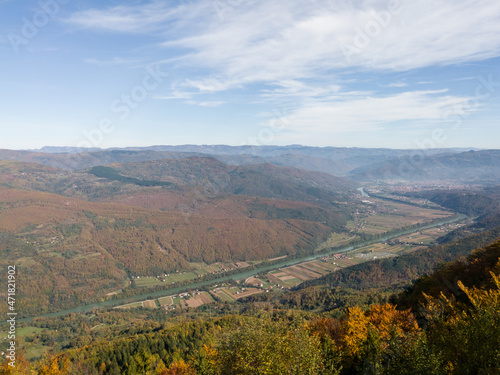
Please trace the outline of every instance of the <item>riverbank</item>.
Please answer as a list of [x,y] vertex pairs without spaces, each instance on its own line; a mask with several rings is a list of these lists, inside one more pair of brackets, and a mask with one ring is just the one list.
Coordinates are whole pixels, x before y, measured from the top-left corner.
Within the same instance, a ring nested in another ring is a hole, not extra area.
[[43,317],[55,317],[73,313],[86,312],[97,308],[112,307],[142,301],[146,299],[154,299],[184,292],[188,289],[198,289],[230,280],[236,280],[245,279],[254,275],[310,261],[326,256],[338,253],[345,253],[380,242],[388,241],[388,240],[420,230],[432,228],[464,220],[468,217],[462,214],[458,214],[450,218],[447,218],[431,224],[424,224],[396,232],[374,239],[364,241],[355,245],[348,245],[337,248],[333,248],[317,253],[291,259],[285,259],[279,262],[258,267],[245,271],[219,277],[215,279],[203,281],[168,289],[164,289],[159,291],[149,291],[130,297],[112,299],[55,312],[21,319],[19,321],[29,322],[36,318]]

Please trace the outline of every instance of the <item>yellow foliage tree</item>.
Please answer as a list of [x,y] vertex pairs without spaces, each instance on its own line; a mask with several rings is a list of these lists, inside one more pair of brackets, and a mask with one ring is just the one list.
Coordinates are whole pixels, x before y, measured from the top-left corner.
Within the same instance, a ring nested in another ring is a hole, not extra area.
[[450,373],[457,374],[467,374],[473,369],[475,373],[500,373],[500,312],[500,276],[490,272],[494,289],[487,289],[465,286],[459,280],[456,285],[468,296],[469,305],[459,302],[453,297],[447,298],[442,292],[439,298],[435,298],[425,295],[427,302],[425,306],[425,317],[429,322],[428,337],[434,351],[438,353]]

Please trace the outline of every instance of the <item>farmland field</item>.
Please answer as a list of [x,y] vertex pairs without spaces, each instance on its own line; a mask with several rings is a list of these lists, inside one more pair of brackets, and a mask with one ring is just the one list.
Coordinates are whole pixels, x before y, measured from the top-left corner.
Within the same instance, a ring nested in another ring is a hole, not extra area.
[[330,270],[328,270],[328,271],[323,268],[315,261],[316,262],[310,262],[302,264],[301,267],[305,268],[320,274],[322,275],[326,274],[330,272]]
[[140,302],[136,302],[124,305],[114,307],[117,308],[123,309],[134,308],[141,307],[143,306],[143,302],[142,301]]
[[309,276],[305,273],[304,273],[302,269],[296,266],[292,266],[284,269],[283,270],[290,275],[291,275],[304,281],[306,281],[311,279],[314,278]]
[[149,287],[161,285],[164,283],[162,281],[154,277],[142,277],[140,278],[136,278],[135,280],[135,284],[139,287]]
[[236,300],[255,294],[262,293],[262,290],[255,288],[247,288],[231,287],[229,288],[223,288],[222,290]]
[[367,213],[363,214],[359,214],[355,221],[348,222],[347,228],[354,232],[357,231],[368,234],[380,234],[395,229],[417,224],[420,224],[434,220],[451,216],[451,212],[436,209],[424,208],[403,203],[389,202],[380,199],[370,198],[370,204],[367,209]]
[[172,296],[166,296],[168,297],[164,297],[158,298],[158,303],[159,301],[160,305],[166,305],[168,306],[173,304],[173,300]]
[[279,272],[273,271],[267,275],[267,276],[269,280],[273,283],[277,284],[284,287],[291,287],[298,284],[304,281],[294,276],[284,272],[278,271]]
[[221,300],[221,301],[226,302],[234,302],[235,300],[235,298],[234,298],[222,290],[213,290],[215,291],[211,291],[212,295],[213,295]]
[[143,307],[148,308],[155,308],[157,307],[156,302],[156,300],[145,300],[147,301],[143,301]]
[[[356,238],[357,236],[355,235],[343,233],[332,233],[328,239],[317,247],[315,250],[317,252],[324,250],[325,248],[339,246],[347,244]],[[354,226],[354,222],[350,222],[353,224]]]

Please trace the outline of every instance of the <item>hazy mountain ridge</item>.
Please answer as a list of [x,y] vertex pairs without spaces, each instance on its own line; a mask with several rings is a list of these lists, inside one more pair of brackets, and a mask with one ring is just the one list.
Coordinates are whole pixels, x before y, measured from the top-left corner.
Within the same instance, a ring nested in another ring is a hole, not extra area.
[[179,188],[200,187],[205,195],[212,197],[222,194],[233,194],[255,196],[266,198],[286,199],[304,201],[329,205],[334,201],[345,197],[346,193],[355,188],[356,184],[348,180],[320,172],[306,171],[291,167],[281,167],[270,164],[255,164],[240,166],[230,166],[212,157],[190,157],[181,159],[167,159],[153,160],[134,163],[116,163],[108,166],[121,175],[142,180],[154,181],[170,183]]
[[349,176],[354,179],[363,181],[386,180],[398,180],[415,181],[446,180],[467,181],[473,183],[494,183],[500,181],[500,150],[482,150],[457,153],[449,153],[434,155],[417,155],[413,158],[403,157],[360,167],[350,172]]
[[[0,150],[0,159],[30,162],[36,162],[64,169],[79,170],[101,165],[124,162],[132,162],[170,158],[181,158],[191,156],[212,156],[230,165],[238,165],[270,163],[281,166],[286,166],[315,171],[325,172],[333,175],[346,176],[354,169],[398,158],[421,154],[422,150],[405,150],[374,148],[311,147],[298,145],[284,146],[237,146],[215,145],[194,145],[166,146],[136,147],[103,150],[89,149],[79,149],[64,147],[49,147],[33,151]],[[461,153],[463,149],[430,149],[425,151],[426,155],[448,154]]]

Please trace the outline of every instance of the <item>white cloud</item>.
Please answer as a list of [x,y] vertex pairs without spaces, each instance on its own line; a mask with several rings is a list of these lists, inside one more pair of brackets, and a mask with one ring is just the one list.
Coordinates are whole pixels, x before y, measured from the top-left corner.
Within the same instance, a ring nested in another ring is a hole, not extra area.
[[[430,121],[442,121],[450,111],[459,112],[471,98],[446,95],[444,90],[437,91],[420,91],[406,92],[395,95],[379,97],[371,96],[360,96],[354,95],[346,100],[343,96],[333,97],[326,100],[306,102],[299,108],[292,112],[289,116],[290,123],[289,130],[313,132],[317,134],[330,134],[346,132],[382,129],[387,125],[393,122],[410,121],[420,121],[424,123]],[[468,111],[476,110],[479,108],[473,108]]]
[[203,91],[223,91],[230,87],[257,82],[273,83],[294,79],[306,79],[324,76],[328,72],[355,67],[370,69],[406,70],[434,65],[453,64],[459,62],[474,61],[499,55],[500,49],[500,3],[496,0],[403,0],[395,1],[369,0],[354,3],[349,0],[299,0],[291,2],[273,2],[262,0],[222,2],[223,17],[215,10],[213,2],[196,1],[175,6],[160,1],[138,6],[118,6],[102,10],[92,9],[74,14],[68,21],[89,28],[128,33],[153,33],[163,35],[165,48],[184,48],[183,61],[188,66],[209,68],[212,72],[210,77],[191,78],[186,84]]
[[176,8],[172,9],[166,4],[154,1],[148,5],[128,6],[122,5],[109,8],[103,10],[91,9],[78,12],[72,15],[68,20],[69,22],[85,28],[130,33],[148,33],[163,27],[164,23],[171,21],[179,15]]
[[395,83],[391,83],[385,86],[387,87],[394,88],[399,88],[406,87],[409,85],[403,82],[393,82]]
[[186,92],[177,91],[173,91],[166,95],[158,95],[153,97],[156,99],[164,100],[179,99],[188,99],[192,98],[193,94]]
[[[336,7],[328,6],[329,1],[277,2],[262,1],[243,2],[222,22],[215,16],[211,24],[204,23],[204,27],[184,30],[186,36],[164,43],[164,47],[183,47],[191,51],[186,57],[188,63],[212,69],[216,77],[210,76],[208,86],[215,87],[214,80],[222,81],[218,85],[222,91],[231,85],[259,82],[274,83],[287,80],[315,78],[333,72],[340,75],[340,70],[356,67],[372,70],[391,70],[402,71],[429,66],[452,64],[498,56],[500,49],[500,39],[496,37],[500,32],[500,2],[493,0],[438,0],[402,1],[399,7],[391,11],[386,1],[366,1],[358,6],[341,6],[341,1],[336,1]],[[194,82],[199,86],[204,86],[198,80]]]
[[[500,2],[496,0],[367,0],[354,2],[350,0],[316,0],[274,1],[260,0],[211,2],[197,0],[173,6],[159,0],[140,6],[119,6],[102,10],[89,10],[74,14],[68,21],[87,28],[125,33],[147,33],[162,38],[157,52],[166,54],[161,63],[169,66],[177,78],[170,93],[156,98],[163,99],[187,99],[188,104],[203,106],[218,106],[225,102],[192,99],[199,94],[210,94],[251,87],[265,100],[280,98],[292,102],[290,130],[298,134],[312,131],[321,134],[380,129],[390,123],[406,121],[440,121],[448,108],[462,105],[468,98],[439,91],[414,91],[398,77],[388,87],[407,88],[405,92],[390,96],[380,96],[379,92],[360,93],[356,77],[409,71],[420,68],[467,63],[500,56]],[[214,9],[213,4],[224,4],[223,9]]]
[[184,102],[187,104],[204,107],[217,107],[222,105],[226,103],[225,101],[195,101],[192,100]]

